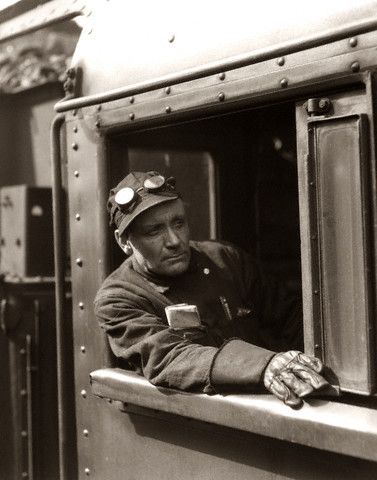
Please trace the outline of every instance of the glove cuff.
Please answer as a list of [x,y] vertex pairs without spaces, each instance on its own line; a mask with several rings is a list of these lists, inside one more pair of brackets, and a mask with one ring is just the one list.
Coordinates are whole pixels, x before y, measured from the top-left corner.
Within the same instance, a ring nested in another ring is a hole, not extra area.
[[230,339],[220,347],[213,360],[210,372],[210,385],[217,393],[240,390],[250,391],[258,385],[262,384],[264,371],[267,365],[276,352],[271,351],[246,342],[237,338]]

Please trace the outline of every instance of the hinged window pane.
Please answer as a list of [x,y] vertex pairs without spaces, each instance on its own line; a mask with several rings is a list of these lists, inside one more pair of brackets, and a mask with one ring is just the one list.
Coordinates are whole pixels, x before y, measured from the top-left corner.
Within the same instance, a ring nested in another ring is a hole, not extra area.
[[[365,93],[357,95],[338,95],[331,99],[333,111],[327,115],[310,116],[298,105],[298,136],[300,197],[304,297],[306,304],[304,310],[306,334],[306,345],[310,353],[315,353],[336,373],[342,390],[367,394],[373,392],[374,374],[373,353],[371,332],[372,328],[372,289],[370,272],[372,267],[369,250],[370,238],[369,222],[370,206],[368,190],[369,144],[368,112]],[[355,97],[359,102],[355,110]]]

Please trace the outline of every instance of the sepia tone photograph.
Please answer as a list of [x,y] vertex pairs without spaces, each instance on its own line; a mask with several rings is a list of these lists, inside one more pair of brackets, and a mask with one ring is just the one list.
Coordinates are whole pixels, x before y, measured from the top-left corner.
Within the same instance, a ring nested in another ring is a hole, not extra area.
[[377,165],[376,161],[377,43],[377,0],[287,1],[143,0],[0,0],[0,480],[375,480],[377,476]]

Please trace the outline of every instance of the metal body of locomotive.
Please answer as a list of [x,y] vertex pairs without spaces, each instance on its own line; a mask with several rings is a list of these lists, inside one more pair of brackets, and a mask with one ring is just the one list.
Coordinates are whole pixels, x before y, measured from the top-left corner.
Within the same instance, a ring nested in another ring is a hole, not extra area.
[[[296,2],[266,2],[258,8],[237,0],[223,9],[206,2],[182,6],[170,1],[125,3],[119,0],[93,2],[68,74],[66,97],[56,105],[57,114],[52,127],[54,186],[55,245],[59,406],[60,479],[71,480],[74,470],[68,444],[77,443],[77,477],[101,479],[224,478],[322,479],[374,478],[377,466],[376,355],[376,206],[375,118],[377,22],[375,1],[329,3],[321,11],[318,5],[299,7]],[[343,395],[340,399],[309,399],[300,411],[292,411],[268,395],[196,395],[155,388],[144,379],[118,368],[94,316],[92,302],[102,280],[122,259],[112,242],[105,207],[109,188],[129,170],[149,168],[173,173],[185,190],[194,237],[225,238],[255,253],[269,271],[285,279],[293,289],[302,289],[306,351],[322,358],[337,374]],[[69,314],[66,303],[66,212],[68,217],[72,282],[73,372],[68,360],[70,336]],[[74,376],[76,435],[71,437],[70,382]],[[68,212],[63,201],[62,178],[67,175]]]

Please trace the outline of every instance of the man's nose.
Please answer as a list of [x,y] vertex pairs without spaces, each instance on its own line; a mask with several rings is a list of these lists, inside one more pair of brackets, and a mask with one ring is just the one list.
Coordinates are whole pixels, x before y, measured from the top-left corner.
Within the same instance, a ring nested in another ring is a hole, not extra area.
[[175,247],[179,245],[180,241],[180,239],[176,232],[172,228],[168,228],[166,232],[165,239],[166,246],[171,247]]

